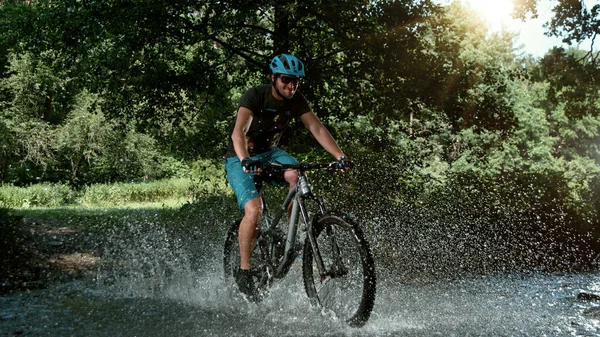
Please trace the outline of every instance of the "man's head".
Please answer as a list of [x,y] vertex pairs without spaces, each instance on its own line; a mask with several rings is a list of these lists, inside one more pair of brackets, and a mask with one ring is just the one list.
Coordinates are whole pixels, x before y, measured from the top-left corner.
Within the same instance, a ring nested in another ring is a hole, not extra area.
[[304,64],[297,58],[290,54],[281,54],[273,58],[270,63],[271,75],[271,82],[274,90],[277,95],[284,99],[291,99],[295,94],[298,88],[301,77],[305,77]]

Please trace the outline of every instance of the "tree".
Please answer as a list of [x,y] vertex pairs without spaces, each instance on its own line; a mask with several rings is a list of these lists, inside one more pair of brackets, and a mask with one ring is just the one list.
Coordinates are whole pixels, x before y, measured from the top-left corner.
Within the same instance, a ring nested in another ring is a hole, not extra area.
[[538,81],[546,83],[548,87],[545,105],[553,125],[552,132],[559,140],[555,150],[555,155],[571,161],[581,157],[591,159],[600,165],[600,154],[598,144],[600,140],[600,91],[598,90],[600,74],[599,64],[586,60],[582,60],[582,56],[586,51],[554,49],[541,59],[538,68],[531,73]]
[[[582,59],[589,58],[594,64],[600,55],[600,51],[594,51],[594,44],[596,38],[600,32],[600,4],[596,4],[590,8],[586,6],[586,2],[582,0],[559,0],[553,9],[554,15],[545,25],[547,29],[547,35],[552,36],[561,37],[564,43],[571,45],[579,43],[586,40],[591,40],[591,45],[589,49]],[[538,17],[537,8],[540,0],[513,0],[515,7],[513,14],[514,17],[524,20]]]

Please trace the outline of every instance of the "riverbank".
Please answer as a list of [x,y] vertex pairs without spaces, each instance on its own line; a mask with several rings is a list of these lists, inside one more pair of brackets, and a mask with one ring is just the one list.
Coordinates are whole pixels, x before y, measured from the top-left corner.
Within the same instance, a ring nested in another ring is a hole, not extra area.
[[3,234],[2,263],[3,267],[0,273],[0,293],[4,293],[19,290],[42,288],[54,283],[63,282],[92,275],[97,268],[101,261],[98,245],[102,240],[99,234],[87,231],[76,223],[62,223],[47,219],[25,218],[17,216],[12,216],[9,225],[4,227]]
[[[234,203],[223,205],[223,198],[206,198],[201,205],[173,202],[166,200],[162,203],[131,204],[120,207],[85,207],[33,208],[10,210],[0,208],[0,266],[0,293],[45,287],[52,284],[94,275],[100,269],[120,258],[115,250],[123,251],[122,240],[129,240],[135,243],[144,240],[144,234],[150,235],[152,231],[161,232],[171,232],[169,240],[180,240],[198,236],[207,243],[221,241],[226,225],[215,225],[220,222],[227,223],[240,214],[235,209]],[[166,244],[157,239],[156,245]]]
[[[167,269],[183,260],[194,262],[198,246],[213,245],[220,251],[225,232],[233,220],[241,215],[234,202],[225,196],[206,198],[197,204],[157,203],[134,204],[120,207],[78,207],[32,208],[13,210],[0,214],[0,256],[3,268],[0,272],[0,292],[39,288],[51,284],[98,274],[98,270],[129,259],[135,259],[139,262],[160,250],[148,268]],[[420,218],[412,211],[404,217],[379,219],[375,222],[368,218],[360,219],[381,270],[381,275],[402,283],[434,282],[440,279],[455,279],[472,276],[517,273],[589,272],[598,269],[591,260],[595,255],[579,263],[570,263],[563,255],[577,249],[577,240],[561,245],[571,250],[559,249],[562,242],[553,240],[537,241],[512,226],[488,226],[484,223],[463,221],[465,223],[443,222],[453,226],[441,226],[436,219]],[[163,259],[172,258],[178,262]]]

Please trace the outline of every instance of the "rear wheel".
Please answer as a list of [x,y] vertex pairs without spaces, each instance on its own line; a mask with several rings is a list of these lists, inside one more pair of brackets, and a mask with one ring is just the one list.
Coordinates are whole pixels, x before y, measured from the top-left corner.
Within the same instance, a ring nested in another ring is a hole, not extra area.
[[[239,269],[240,262],[238,232],[241,218],[233,223],[228,231],[224,246],[223,262],[225,279],[235,284],[235,277]],[[259,242],[257,245],[253,251],[251,258],[252,263],[251,272],[255,288],[261,293],[265,293],[272,281],[273,272],[264,257]]]
[[320,275],[314,256],[312,247],[308,238],[304,244],[303,269],[303,275],[307,296],[322,306],[333,311],[337,317],[346,321],[352,326],[357,327],[363,326],[368,320],[374,306],[376,287],[376,280],[374,262],[370,248],[359,225],[344,214],[327,214],[317,219],[313,224],[313,232],[316,239],[318,249],[321,255],[325,269],[324,275]]

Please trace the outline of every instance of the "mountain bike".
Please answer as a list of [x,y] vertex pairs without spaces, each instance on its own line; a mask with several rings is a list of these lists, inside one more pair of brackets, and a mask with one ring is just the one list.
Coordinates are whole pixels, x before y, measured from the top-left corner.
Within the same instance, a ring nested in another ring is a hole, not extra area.
[[[251,257],[252,265],[251,272],[254,284],[261,294],[266,294],[274,281],[285,277],[295,261],[302,261],[302,276],[306,293],[313,304],[321,306],[334,312],[337,317],[344,320],[353,327],[361,327],[368,321],[374,305],[376,289],[376,275],[372,253],[364,234],[359,225],[349,214],[326,211],[324,197],[316,195],[308,181],[307,172],[312,170],[325,169],[333,172],[337,171],[337,162],[329,164],[305,163],[291,165],[273,164],[264,168],[261,174],[255,176],[255,183],[263,201],[263,216],[258,226],[258,234],[256,244]],[[266,205],[262,190],[263,182],[268,182],[288,169],[297,170],[299,177],[297,184],[292,188],[276,213],[272,215]],[[233,282],[240,263],[238,239],[239,220],[235,221],[228,231],[224,246],[224,264],[225,278]],[[290,204],[291,211],[288,215]]]

